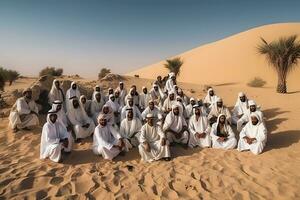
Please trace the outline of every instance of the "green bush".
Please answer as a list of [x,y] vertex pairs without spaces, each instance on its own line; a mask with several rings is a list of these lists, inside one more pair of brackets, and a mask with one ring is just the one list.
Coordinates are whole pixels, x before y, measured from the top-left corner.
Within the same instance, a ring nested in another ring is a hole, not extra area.
[[247,85],[251,87],[263,87],[266,83],[267,82],[262,79],[263,78],[258,77],[254,77],[253,79],[249,81]]
[[61,68],[49,67],[47,67],[45,68],[40,71],[39,76],[51,75],[54,76],[61,76],[63,73],[63,69]]
[[107,68],[102,68],[99,73],[98,75],[98,79],[100,80],[106,76],[107,74],[111,73],[111,70]]
[[2,78],[1,78],[4,83],[1,83],[0,86],[1,84],[0,89],[2,85],[4,87],[6,81],[10,82],[9,83],[10,86],[15,80],[17,80],[20,76],[20,75],[17,71],[13,70],[9,70],[5,69],[2,67],[0,67],[0,74]]

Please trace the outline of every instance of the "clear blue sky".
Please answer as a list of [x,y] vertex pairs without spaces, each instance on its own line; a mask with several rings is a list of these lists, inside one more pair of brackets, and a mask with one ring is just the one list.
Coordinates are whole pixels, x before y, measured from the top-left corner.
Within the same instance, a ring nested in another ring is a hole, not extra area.
[[215,41],[250,28],[266,24],[282,22],[300,22],[300,0],[205,0],[127,0],[35,0],[0,0],[0,65],[10,69],[15,69],[26,75],[36,75],[44,66],[55,66],[64,68],[67,74],[79,74],[86,77],[95,77],[102,67],[110,67],[114,72],[123,73],[150,64],[209,42]]

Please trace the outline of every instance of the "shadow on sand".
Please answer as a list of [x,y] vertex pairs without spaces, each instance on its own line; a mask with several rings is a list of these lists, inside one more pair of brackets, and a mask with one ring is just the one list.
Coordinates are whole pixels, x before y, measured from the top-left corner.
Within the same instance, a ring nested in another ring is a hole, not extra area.
[[268,151],[273,149],[277,149],[284,148],[291,146],[291,145],[296,143],[299,142],[300,138],[300,130],[287,130],[289,131],[284,131],[276,133],[270,134],[268,135],[268,139],[267,144],[264,151]]

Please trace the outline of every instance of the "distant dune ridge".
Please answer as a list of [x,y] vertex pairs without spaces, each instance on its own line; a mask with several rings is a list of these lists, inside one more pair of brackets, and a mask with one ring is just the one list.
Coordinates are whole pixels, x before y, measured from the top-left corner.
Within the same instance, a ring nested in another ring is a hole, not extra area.
[[[242,83],[246,83],[257,75],[267,81],[267,85],[274,85],[277,81],[277,76],[275,72],[268,64],[264,56],[258,54],[256,48],[260,41],[261,36],[269,42],[283,36],[289,36],[297,33],[300,41],[300,23],[281,23],[257,27],[209,44],[204,45],[178,55],[172,56],[174,57],[180,56],[185,62],[181,70],[180,76],[178,77],[179,81],[202,84],[208,84],[212,83],[216,84],[233,83],[231,82]],[[143,78],[155,78],[159,75],[164,75],[168,73],[167,69],[163,66],[164,60],[129,73],[127,75],[133,75],[137,74]],[[298,68],[292,72],[288,78],[288,89],[300,89],[299,82],[300,72],[300,68]]]

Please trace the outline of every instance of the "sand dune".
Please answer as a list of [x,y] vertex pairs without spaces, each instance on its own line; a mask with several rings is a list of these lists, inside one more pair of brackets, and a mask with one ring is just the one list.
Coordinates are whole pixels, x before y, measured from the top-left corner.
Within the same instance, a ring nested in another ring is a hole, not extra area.
[[[257,75],[267,81],[268,85],[274,85],[277,81],[276,74],[268,65],[264,57],[258,54],[256,50],[256,46],[260,41],[260,37],[262,37],[269,41],[275,40],[282,36],[287,36],[295,34],[300,35],[300,23],[282,23],[258,27],[206,45],[204,45],[181,54],[177,55],[184,59],[184,64],[180,75],[179,80],[183,82],[188,82],[202,84],[214,84],[238,82],[241,83],[246,83],[251,79]],[[126,74],[132,76],[136,74],[143,78],[156,78],[156,75],[167,74],[167,70],[163,66],[164,61],[159,62]],[[289,89],[294,90],[300,89],[299,81],[300,71],[300,63],[297,68],[288,78],[288,83]]]
[[[93,154],[91,150],[91,137],[80,144],[76,144],[72,153],[60,164],[39,160],[39,147],[41,127],[28,132],[24,131],[14,135],[7,127],[8,118],[0,118],[0,199],[123,199],[272,199],[299,199],[300,170],[300,127],[299,123],[300,117],[299,92],[286,95],[276,94],[272,88],[252,88],[231,84],[215,86],[216,93],[224,98],[224,102],[230,107],[234,105],[238,91],[246,91],[250,98],[255,99],[262,107],[267,120],[267,125],[269,132],[267,146],[263,154],[256,156],[248,152],[241,153],[236,150],[229,151],[210,149],[201,150],[200,148],[186,150],[178,146],[172,147],[171,151],[174,158],[171,162],[160,161],[149,164],[141,163],[137,149],[117,158],[114,162],[108,162]],[[201,85],[179,83],[185,92],[192,87],[196,92],[193,97],[204,97]],[[134,83],[140,88],[144,85],[150,86],[152,80],[130,78],[124,82],[128,85]],[[34,80],[18,80],[12,87],[16,88],[28,85]],[[42,121],[45,121],[45,116],[41,116]]]

